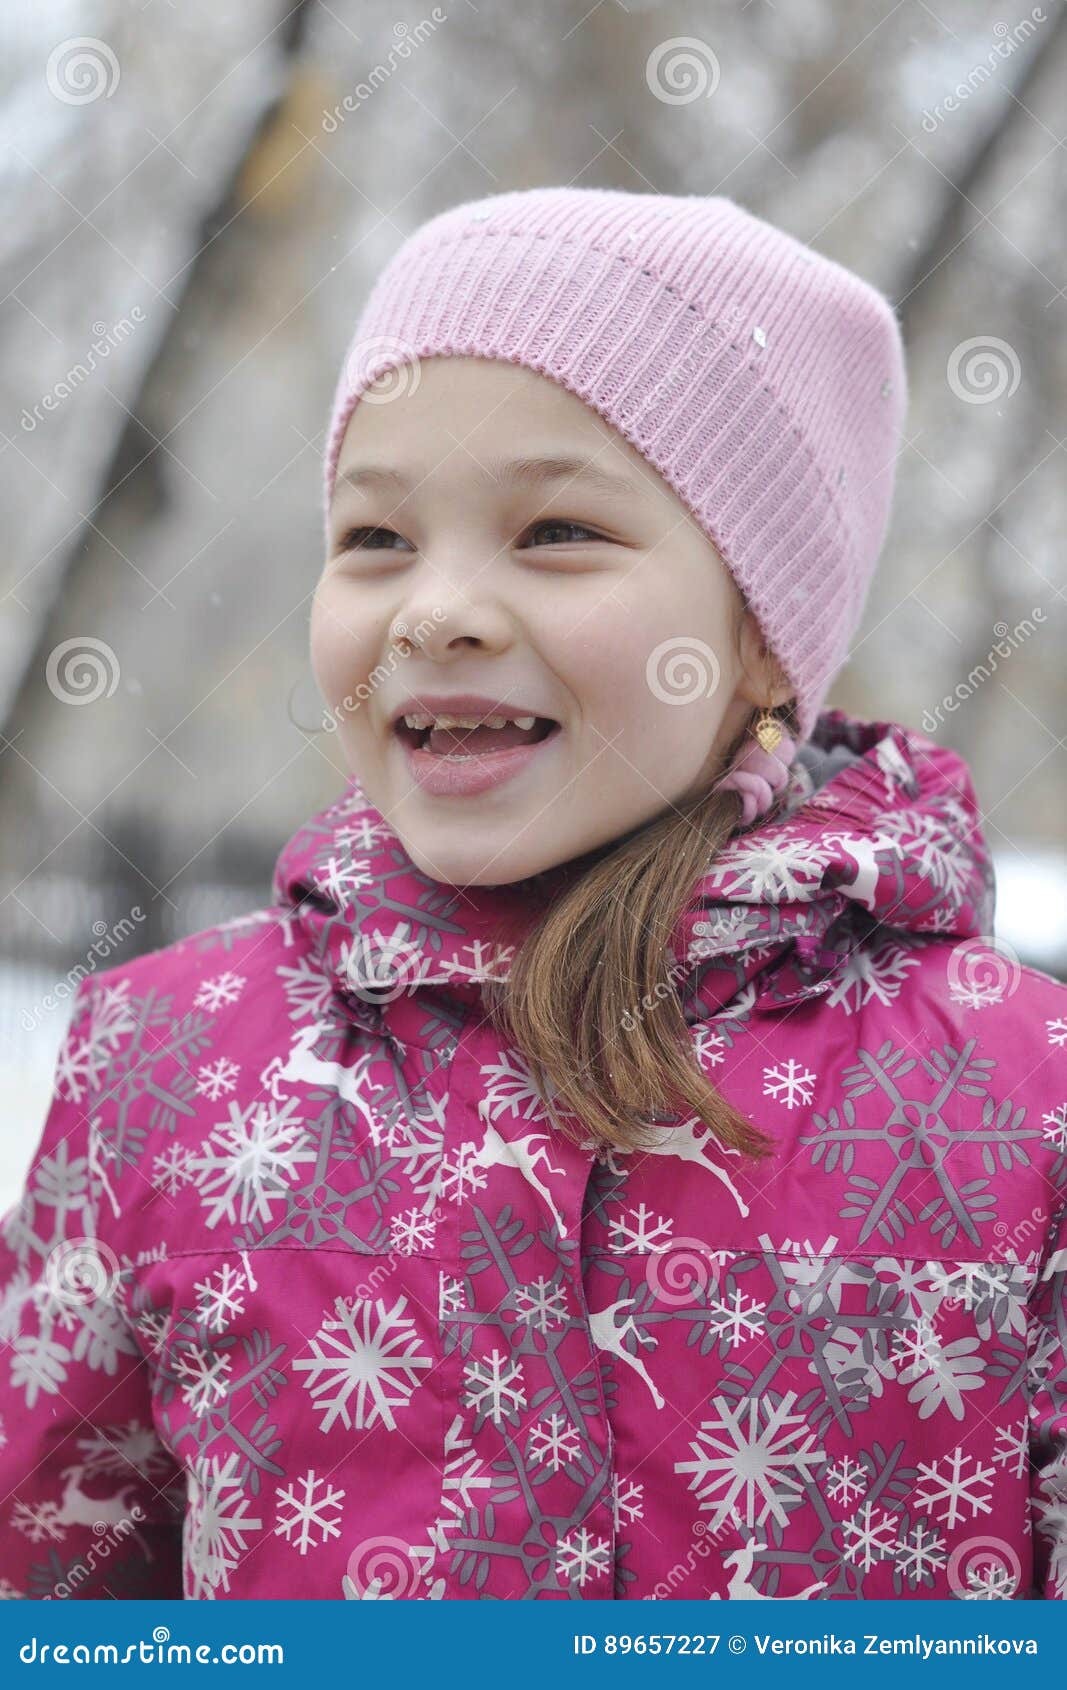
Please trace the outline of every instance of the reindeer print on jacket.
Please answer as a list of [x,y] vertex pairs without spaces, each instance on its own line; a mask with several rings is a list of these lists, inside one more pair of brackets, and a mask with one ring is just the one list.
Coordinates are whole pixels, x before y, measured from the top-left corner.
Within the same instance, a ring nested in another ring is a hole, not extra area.
[[718,1143],[698,1119],[663,1118],[649,1151],[604,1153],[559,1131],[521,1056],[495,1033],[483,1003],[486,981],[503,976],[533,915],[522,886],[450,888],[422,876],[354,780],[282,850],[268,906],[82,980],[56,1066],[54,1093],[21,1200],[3,1217],[0,1253],[0,1589],[7,1597],[432,1599],[1062,1599],[1067,1593],[1067,991],[993,939],[993,880],[967,769],[952,752],[902,728],[826,711],[801,752],[782,813],[733,838],[708,868],[674,934],[670,959],[695,1057],[720,1091],[774,1138],[775,1155],[759,1162]]

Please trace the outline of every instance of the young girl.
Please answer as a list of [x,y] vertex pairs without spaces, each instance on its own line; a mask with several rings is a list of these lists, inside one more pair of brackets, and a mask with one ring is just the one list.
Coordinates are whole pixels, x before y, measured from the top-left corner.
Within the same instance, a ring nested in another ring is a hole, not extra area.
[[312,619],[312,664],[353,778],[281,851],[270,906],[82,981],[23,1199],[4,1219],[0,1573],[7,1596],[402,1599],[697,1599],[1062,1598],[1067,1594],[1067,991],[994,941],[991,863],[968,770],[953,752],[903,727],[821,708],[857,628],[886,523],[906,393],[899,334],[887,301],[853,275],[723,199],[539,188],[452,208],[405,241],[370,295],[339,381],[326,450],[327,552]]

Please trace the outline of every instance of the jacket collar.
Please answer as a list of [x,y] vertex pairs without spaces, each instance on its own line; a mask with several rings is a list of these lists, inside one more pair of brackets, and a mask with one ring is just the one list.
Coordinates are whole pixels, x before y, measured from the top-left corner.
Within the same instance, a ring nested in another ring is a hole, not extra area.
[[[895,723],[869,721],[836,710],[823,712],[793,765],[781,812],[732,837],[698,884],[672,938],[672,976],[691,1024],[738,1000],[758,998],[769,1008],[830,990],[859,948],[889,937],[973,936],[992,932],[993,877],[969,770],[957,753]],[[538,893],[549,898],[575,875],[575,864],[561,864],[533,881],[493,887],[444,885],[422,874],[353,776],[337,799],[299,828],[278,857],[272,886],[275,899],[299,924],[315,957],[353,1014],[417,987],[428,987],[463,1004],[477,1004],[485,980],[506,976],[517,946],[536,918]]]

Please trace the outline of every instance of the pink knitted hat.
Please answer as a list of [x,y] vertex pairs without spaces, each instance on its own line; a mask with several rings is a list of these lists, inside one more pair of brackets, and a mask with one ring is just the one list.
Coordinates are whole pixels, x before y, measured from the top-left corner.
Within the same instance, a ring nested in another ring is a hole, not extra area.
[[[471,355],[523,364],[571,390],[625,437],[668,482],[712,541],[752,607],[766,639],[796,690],[799,736],[806,739],[859,622],[887,523],[906,399],[906,379],[899,328],[888,300],[858,276],[723,197],[668,196],[598,188],[534,188],[461,204],[431,218],[401,244],[370,293],[346,355],[334,397],[324,463],[327,517],[344,432],[361,392],[385,371],[435,355]],[[784,783],[796,743],[787,735],[771,755],[753,743],[726,779],[745,795],[745,823],[766,809]]]

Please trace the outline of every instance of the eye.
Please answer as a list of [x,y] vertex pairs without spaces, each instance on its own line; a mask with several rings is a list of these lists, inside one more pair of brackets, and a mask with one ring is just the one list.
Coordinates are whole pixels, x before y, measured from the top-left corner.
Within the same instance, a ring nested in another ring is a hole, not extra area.
[[[532,534],[540,534],[543,538],[533,543],[545,545],[572,543],[576,534],[581,539],[601,540],[602,536],[582,524],[566,519],[546,519],[534,525],[528,532]],[[546,530],[550,537],[544,538]]]
[[351,528],[341,536],[337,544],[337,551],[394,549],[389,542],[402,539],[396,532],[380,527],[364,527]]

